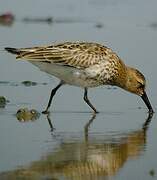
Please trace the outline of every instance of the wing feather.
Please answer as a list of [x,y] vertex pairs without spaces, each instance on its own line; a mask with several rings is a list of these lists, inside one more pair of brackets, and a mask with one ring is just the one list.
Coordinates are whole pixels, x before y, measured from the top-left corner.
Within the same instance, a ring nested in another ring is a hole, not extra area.
[[20,49],[21,53],[16,57],[18,58],[22,58],[33,61],[38,61],[54,63],[71,66],[78,68],[85,68],[90,66],[91,65],[99,64],[101,60],[107,60],[111,54],[114,54],[111,49],[96,43],[72,43],[68,42],[60,44],[56,45],[50,46],[45,47],[25,48]]

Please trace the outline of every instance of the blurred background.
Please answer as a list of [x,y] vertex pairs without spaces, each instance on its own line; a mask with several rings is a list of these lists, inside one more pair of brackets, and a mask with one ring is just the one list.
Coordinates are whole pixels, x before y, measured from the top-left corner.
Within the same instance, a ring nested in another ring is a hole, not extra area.
[[[16,0],[12,1],[6,0],[1,0],[0,9],[0,144],[0,179],[86,179],[116,179],[120,180],[125,179],[151,179],[156,176],[157,166],[156,152],[157,148],[156,137],[156,113],[152,119],[148,117],[147,109],[139,97],[124,91],[118,88],[105,86],[89,90],[89,96],[92,102],[101,113],[93,118],[88,106],[83,102],[83,90],[79,88],[67,86],[62,88],[54,99],[54,103],[51,109],[51,113],[49,117],[41,114],[47,103],[51,89],[58,83],[57,79],[41,71],[36,67],[25,61],[17,61],[14,56],[3,51],[4,47],[25,47],[49,45],[57,42],[74,41],[80,41],[97,42],[105,45],[111,48],[123,59],[126,64],[137,68],[144,74],[147,80],[147,92],[155,111],[157,103],[156,78],[157,57],[156,53],[157,41],[157,2],[154,0],[149,1],[143,0],[61,0],[43,0],[34,1],[30,0],[24,1]],[[52,133],[51,131],[52,125],[54,128]]]

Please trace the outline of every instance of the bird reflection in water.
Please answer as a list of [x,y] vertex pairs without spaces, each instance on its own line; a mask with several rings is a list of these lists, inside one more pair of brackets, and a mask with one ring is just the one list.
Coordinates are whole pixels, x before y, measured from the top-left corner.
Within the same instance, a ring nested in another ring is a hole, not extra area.
[[[142,127],[138,130],[127,133],[114,133],[114,137],[113,135],[106,136],[105,134],[100,137],[96,135],[92,138],[92,132],[89,136],[89,128],[91,124],[95,118],[95,114],[84,127],[84,132],[85,138],[76,140],[67,139],[63,137],[62,142],[56,150],[48,153],[38,161],[33,162],[28,166],[17,170],[4,173],[0,174],[0,178],[3,176],[12,179],[17,179],[23,177],[33,179],[37,178],[38,179],[46,178],[47,179],[59,179],[62,177],[69,180],[96,180],[101,178],[110,177],[116,175],[118,171],[122,168],[127,161],[132,158],[137,159],[135,158],[139,157],[144,150],[146,145],[147,136],[147,132],[152,116],[150,113]],[[55,129],[53,128],[49,115],[48,117],[47,115],[51,130]]]

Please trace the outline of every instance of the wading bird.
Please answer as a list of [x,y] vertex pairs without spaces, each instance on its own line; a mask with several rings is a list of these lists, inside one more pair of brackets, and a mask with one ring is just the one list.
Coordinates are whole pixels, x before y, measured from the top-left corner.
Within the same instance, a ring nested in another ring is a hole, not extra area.
[[84,100],[92,109],[96,113],[98,112],[92,104],[88,98],[88,88],[91,88],[103,85],[110,85],[117,86],[121,88],[137,95],[141,97],[145,103],[149,110],[149,113],[153,114],[153,109],[147,96],[145,89],[146,81],[144,76],[141,72],[134,68],[125,65],[123,61],[119,58],[117,54],[107,47],[97,43],[79,42],[66,42],[42,47],[20,48],[12,48],[8,47],[4,48],[9,52],[17,55],[16,58],[19,59],[26,59],[33,64],[37,66],[42,70],[60,79],[60,83],[52,90],[48,104],[46,110],[42,113],[48,113],[52,100],[57,91],[62,85],[67,84],[76,86],[84,88]]

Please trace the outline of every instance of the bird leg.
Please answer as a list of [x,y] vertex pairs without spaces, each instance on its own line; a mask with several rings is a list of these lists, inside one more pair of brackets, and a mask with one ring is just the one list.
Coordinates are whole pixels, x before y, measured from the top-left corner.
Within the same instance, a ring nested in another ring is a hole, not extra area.
[[88,94],[88,89],[86,88],[84,88],[84,101],[93,109],[94,113],[98,113],[98,111],[96,109],[91,103],[88,98],[87,92]]
[[51,104],[53,98],[56,93],[56,91],[65,83],[61,81],[60,82],[54,89],[52,89],[50,97],[46,110],[42,112],[44,114],[48,114],[48,111]]

